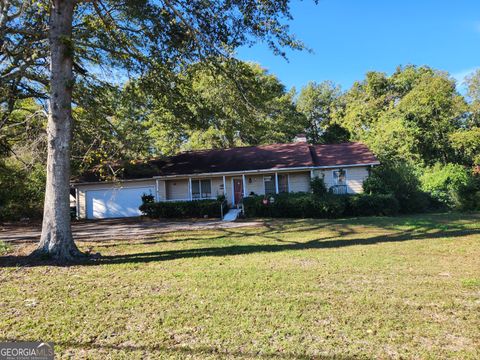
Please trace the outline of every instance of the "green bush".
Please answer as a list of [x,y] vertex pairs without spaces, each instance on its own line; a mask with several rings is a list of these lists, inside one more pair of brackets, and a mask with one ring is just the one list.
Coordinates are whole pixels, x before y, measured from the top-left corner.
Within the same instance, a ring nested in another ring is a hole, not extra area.
[[328,192],[325,182],[323,177],[316,177],[312,179],[310,184],[311,186],[312,193],[316,196],[320,196],[321,197],[325,196]]
[[245,213],[247,217],[299,218],[337,218],[343,216],[393,215],[398,213],[399,207],[398,202],[393,195],[372,195],[364,194],[343,196],[327,194],[321,197],[306,193],[299,193],[295,194],[280,194],[269,197],[259,196],[250,196],[244,199]]
[[192,201],[179,201],[167,202],[145,203],[140,206],[140,209],[143,214],[153,218],[201,218],[206,217],[219,218],[221,215],[220,205],[221,207],[221,201],[213,200],[196,200]]
[[384,164],[372,169],[369,177],[364,182],[363,187],[366,194],[391,194],[397,199],[400,213],[412,213],[423,212],[429,210],[431,206],[431,199],[428,193],[422,192],[420,182],[413,169],[409,166],[405,164]]
[[398,201],[393,194],[360,194],[356,195],[352,195],[347,197],[346,215],[353,216],[373,216],[377,215],[386,216],[391,216],[395,215],[399,212],[400,206]]
[[17,162],[8,161],[0,162],[0,220],[18,220],[21,218],[41,218],[43,210],[43,203],[45,183],[45,170],[41,164],[37,164],[31,168],[26,168]]
[[430,168],[426,168],[420,178],[423,190],[429,193],[438,202],[450,208],[460,207],[459,196],[459,191],[460,187],[465,186],[469,180],[469,175],[467,170],[462,165],[456,164],[449,164],[445,165],[437,164]]
[[480,210],[480,174],[476,174],[469,177],[466,183],[459,186],[458,193],[459,208],[462,210],[472,211],[475,210]]

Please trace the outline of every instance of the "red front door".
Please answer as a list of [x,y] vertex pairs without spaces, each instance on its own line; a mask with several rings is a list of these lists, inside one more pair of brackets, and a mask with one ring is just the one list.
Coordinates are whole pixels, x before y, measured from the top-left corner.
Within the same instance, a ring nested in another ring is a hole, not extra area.
[[243,183],[242,179],[235,179],[233,180],[234,186],[234,204],[238,204],[241,200],[243,197]]

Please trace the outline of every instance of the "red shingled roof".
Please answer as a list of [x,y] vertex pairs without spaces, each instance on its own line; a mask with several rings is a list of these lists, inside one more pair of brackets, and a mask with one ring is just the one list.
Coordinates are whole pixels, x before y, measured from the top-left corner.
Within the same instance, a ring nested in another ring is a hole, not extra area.
[[[163,160],[154,160],[125,165],[117,164],[111,164],[115,168],[123,168],[118,178],[127,179],[148,178],[156,176],[167,176],[209,173],[235,172],[259,170],[298,168],[308,168],[316,166],[327,166],[363,165],[378,163],[378,161],[371,151],[362,143],[351,143],[316,145],[310,145],[304,141],[296,143],[241,147],[222,149],[194,151],[181,153]],[[95,182],[99,180],[96,171],[83,175],[78,181]]]
[[161,175],[171,175],[192,174],[216,172],[223,172],[268,169],[281,169],[295,167],[308,167],[314,165],[308,143],[293,143],[291,144],[278,144],[259,146],[240,147],[224,149],[184,152],[169,158],[161,168]]
[[293,168],[319,166],[357,165],[376,163],[378,161],[371,151],[362,143],[350,143],[319,145],[310,145],[304,142],[299,143],[266,145],[262,146],[239,147],[224,149],[186,152],[169,158],[164,165],[160,166],[161,170],[159,175],[164,176],[219,172]]
[[371,164],[379,161],[377,159],[365,144],[355,142],[349,143],[311,145],[313,160],[316,166],[326,166]]

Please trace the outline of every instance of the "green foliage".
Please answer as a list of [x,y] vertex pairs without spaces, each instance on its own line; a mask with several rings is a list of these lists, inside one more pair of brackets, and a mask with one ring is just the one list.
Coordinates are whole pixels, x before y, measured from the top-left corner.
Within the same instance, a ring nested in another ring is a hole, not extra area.
[[340,87],[329,81],[320,83],[310,82],[305,86],[301,90],[297,100],[297,110],[301,112],[307,120],[307,124],[305,129],[307,137],[312,143],[331,143],[345,141],[349,136],[348,132],[337,124],[333,124],[333,114],[339,111],[342,105],[340,101],[341,92]]
[[324,196],[328,193],[328,189],[327,188],[323,177],[316,177],[311,180],[310,185],[312,192],[315,196],[320,197]]
[[480,210],[480,174],[470,175],[466,184],[462,184],[459,186],[458,193],[459,209],[471,211],[476,210]]
[[143,194],[141,198],[142,200],[142,204],[151,204],[155,202],[155,198],[154,195],[147,194]]
[[206,217],[219,218],[221,215],[221,201],[215,200],[195,200],[193,201],[177,201],[167,202],[145,203],[140,206],[142,213],[152,218],[201,218]]
[[457,93],[454,82],[447,74],[424,67],[407,66],[398,68],[392,76],[388,77],[382,73],[374,72],[368,73],[365,80],[357,83],[343,96],[344,110],[335,115],[335,121],[351,133],[353,139],[365,142],[382,160],[393,161],[403,161],[417,165],[432,165],[438,162],[445,163],[454,161],[456,156],[448,136],[462,127],[468,108],[463,97]]
[[363,185],[364,191],[368,194],[392,194],[398,201],[401,213],[412,213],[425,211],[431,206],[429,196],[421,190],[421,184],[413,168],[405,164],[399,163],[400,164],[388,163],[372,169],[370,175]]
[[392,216],[397,214],[400,209],[400,204],[393,194],[359,194],[355,195],[347,196],[347,203],[345,213],[345,215],[354,216]]
[[340,196],[337,195],[325,194],[321,197],[306,193],[298,193],[296,194],[280,194],[271,197],[273,201],[269,197],[257,196],[250,196],[244,199],[245,213],[247,217],[301,218],[336,218],[344,216],[361,216],[384,215],[388,216],[397,214],[399,210],[399,206],[398,202],[393,195],[373,194],[375,195],[364,194]]
[[457,152],[462,162],[469,165],[480,165],[480,127],[473,127],[469,129],[463,129],[456,132],[450,134],[450,139],[452,146]]
[[7,253],[11,250],[11,248],[8,244],[1,240],[0,241],[0,255],[3,255]]
[[45,171],[42,165],[38,164],[31,168],[26,168],[17,162],[11,160],[6,163],[0,164],[0,220],[18,220],[22,218],[40,218],[42,213],[45,181]]
[[423,174],[420,177],[422,189],[430,194],[433,198],[451,208],[456,207],[459,205],[458,193],[460,188],[465,186],[468,182],[469,178],[469,174],[467,170],[464,166],[456,164],[449,164],[445,165],[437,164],[434,166],[423,170]]

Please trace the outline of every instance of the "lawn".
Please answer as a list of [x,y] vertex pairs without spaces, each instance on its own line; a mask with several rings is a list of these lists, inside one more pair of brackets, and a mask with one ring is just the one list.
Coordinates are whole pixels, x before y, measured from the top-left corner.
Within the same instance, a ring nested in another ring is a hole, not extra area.
[[100,252],[103,256],[94,262],[67,267],[56,267],[34,264],[28,267],[11,265],[11,258],[0,257],[0,340],[31,340],[54,341],[60,358],[114,358],[133,359],[156,358],[226,359],[231,358],[254,359],[350,359],[393,358],[434,359],[443,358],[480,359],[480,214],[441,214],[390,218],[374,218],[331,220],[298,220],[268,221],[261,227],[177,232],[135,241],[83,242],[81,248]]

